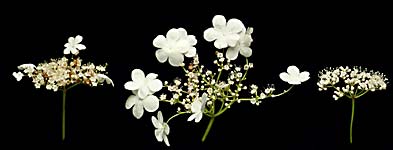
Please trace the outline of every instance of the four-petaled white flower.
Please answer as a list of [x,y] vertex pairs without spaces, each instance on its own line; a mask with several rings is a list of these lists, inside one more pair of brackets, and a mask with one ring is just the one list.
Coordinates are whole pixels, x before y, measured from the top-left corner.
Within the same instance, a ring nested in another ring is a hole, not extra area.
[[158,48],[159,48],[156,52],[155,54],[158,61],[162,63],[166,62],[169,58],[169,63],[173,66],[180,66],[183,64],[184,58],[183,54],[187,57],[194,57],[196,54],[196,49],[194,46],[197,42],[195,36],[191,35],[187,35],[187,31],[186,30],[182,28],[178,28],[178,29],[173,28],[168,31],[166,35],[166,39],[163,35],[158,35],[153,41],[153,45]]
[[195,119],[196,124],[197,123],[201,120],[203,116],[203,112],[205,108],[205,106],[207,99],[207,94],[205,93],[203,93],[202,97],[197,100],[194,101],[191,105],[191,110],[193,113],[188,119],[188,121],[191,121]]
[[134,69],[131,74],[132,81],[129,81],[124,85],[125,89],[134,91],[138,91],[136,95],[142,99],[143,99],[147,96],[162,89],[162,82],[158,79],[156,79],[158,75],[153,73],[149,73],[145,78],[145,75],[143,71],[139,69]]
[[135,118],[139,119],[143,116],[144,110],[144,109],[149,112],[153,112],[157,110],[159,107],[159,100],[156,96],[152,95],[150,95],[142,99],[139,97],[135,95],[131,95],[127,100],[125,105],[126,109],[131,109],[129,108],[133,107],[133,114]]
[[243,24],[240,20],[236,19],[230,19],[227,23],[225,17],[221,15],[215,15],[212,21],[213,25],[213,27],[212,28],[208,28],[208,29],[204,31],[204,39],[210,42],[215,40],[214,45],[216,48],[220,49],[225,48],[229,46],[234,47],[240,38],[240,37],[239,33],[245,30],[245,28]]
[[77,55],[79,52],[79,50],[83,50],[86,49],[85,45],[79,43],[82,41],[83,37],[79,35],[78,34],[75,38],[73,37],[69,37],[68,39],[68,43],[67,43],[63,46],[66,47],[63,52],[65,54],[70,54],[70,52],[75,55]]
[[107,84],[111,84],[114,88],[114,83],[113,82],[109,77],[104,74],[97,74],[98,80],[100,83],[104,82],[104,80]]
[[13,72],[12,76],[13,75],[15,77],[17,81],[20,81],[24,75],[22,74],[24,73],[18,72],[19,73]]
[[152,117],[152,122],[155,128],[156,128],[154,132],[156,137],[157,141],[162,142],[164,139],[165,144],[168,146],[170,146],[169,141],[167,137],[167,134],[168,136],[170,132],[170,128],[168,124],[163,121],[163,117],[161,111],[158,111],[157,118],[153,116]]
[[287,68],[287,72],[284,72],[280,73],[279,77],[284,81],[290,83],[288,84],[297,85],[301,84],[301,82],[305,82],[306,81],[310,78],[309,76],[309,72],[305,71],[300,73],[299,69],[295,66],[290,66]]
[[251,36],[252,32],[253,32],[253,28],[248,28],[247,31],[242,31],[240,35],[240,38],[235,46],[233,47],[228,48],[226,52],[226,58],[230,59],[231,60],[235,60],[238,56],[239,53],[245,57],[250,57],[252,54],[252,50],[250,47],[251,44],[253,40]]

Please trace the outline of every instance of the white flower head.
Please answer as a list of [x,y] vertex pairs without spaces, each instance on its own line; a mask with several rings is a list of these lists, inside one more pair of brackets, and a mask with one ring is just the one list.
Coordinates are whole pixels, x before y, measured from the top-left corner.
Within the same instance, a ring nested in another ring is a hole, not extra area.
[[284,81],[290,83],[288,84],[297,85],[302,83],[300,82],[304,82],[306,81],[310,78],[309,76],[309,72],[305,71],[300,73],[299,69],[295,66],[290,66],[287,68],[287,72],[280,73],[279,77]]
[[142,99],[143,99],[147,96],[162,89],[162,82],[158,79],[156,79],[158,75],[153,73],[149,73],[145,78],[145,75],[143,71],[139,69],[134,69],[131,74],[132,81],[129,81],[124,85],[125,89],[134,91],[137,90],[137,95]]
[[143,116],[144,110],[144,109],[149,112],[153,112],[157,110],[159,107],[159,100],[156,96],[152,95],[150,95],[142,99],[139,97],[135,95],[131,95],[127,100],[125,105],[126,109],[131,109],[129,108],[133,107],[133,114],[135,118],[139,119]]
[[17,73],[15,72],[14,71],[12,75],[17,79],[15,80],[20,81],[24,75],[22,74],[24,73],[18,72]]
[[64,46],[65,48],[63,52],[65,54],[70,54],[70,52],[75,55],[77,55],[79,52],[79,50],[83,50],[86,49],[86,46],[82,44],[79,43],[83,40],[83,37],[79,35],[78,34],[75,38],[73,37],[69,37],[68,40],[68,44],[67,42]]
[[114,83],[113,82],[109,77],[104,74],[97,74],[98,79],[100,83],[104,82],[104,80],[107,84],[111,84],[114,88]]
[[240,37],[239,33],[244,30],[245,30],[245,28],[243,24],[240,20],[236,19],[230,19],[227,23],[225,17],[221,15],[217,15],[215,16],[214,16],[212,21],[213,25],[213,27],[208,29],[204,31],[204,39],[210,42],[215,40],[214,45],[216,48],[221,49],[225,48],[229,46],[234,47],[240,38]]
[[180,66],[183,64],[184,58],[183,54],[187,57],[194,57],[196,54],[196,49],[194,46],[197,42],[195,36],[191,35],[187,35],[187,31],[186,30],[182,28],[177,28],[179,29],[171,28],[167,33],[165,38],[163,35],[158,35],[153,41],[153,45],[158,48],[159,48],[156,52],[155,54],[157,59],[160,63],[164,63],[165,62],[169,59],[169,63],[173,66]]
[[170,128],[168,124],[164,122],[163,117],[161,111],[158,111],[157,116],[157,118],[153,116],[152,117],[152,122],[155,128],[156,128],[154,132],[156,137],[157,141],[161,142],[164,141],[167,146],[170,146],[169,141],[167,137],[167,134],[168,136],[170,132]]
[[201,98],[198,99],[194,101],[191,105],[191,110],[193,113],[188,119],[187,121],[191,121],[195,119],[196,124],[197,123],[202,119],[203,115],[203,111],[204,111],[207,99],[207,94],[205,93],[203,93]]
[[226,58],[231,59],[229,60],[234,60],[238,57],[239,51],[241,55],[245,57],[250,57],[252,54],[252,50],[250,47],[251,44],[253,40],[251,36],[252,31],[253,33],[253,28],[248,28],[247,31],[243,31],[240,33],[240,37],[238,41],[234,47],[230,47],[226,52]]

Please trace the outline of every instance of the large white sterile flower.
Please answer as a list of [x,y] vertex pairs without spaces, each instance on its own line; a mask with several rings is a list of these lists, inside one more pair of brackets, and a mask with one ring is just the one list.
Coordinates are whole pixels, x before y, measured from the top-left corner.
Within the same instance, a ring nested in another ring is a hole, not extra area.
[[309,75],[310,75],[309,72],[305,71],[300,73],[299,69],[295,66],[290,66],[287,68],[287,72],[280,73],[279,77],[284,81],[290,83],[288,84],[297,85],[302,83],[300,82],[304,82],[306,81],[310,78]]
[[15,72],[14,71],[12,75],[17,79],[15,80],[20,81],[24,75],[22,74],[24,73],[18,72],[17,73]]
[[144,110],[144,109],[149,112],[153,112],[157,110],[159,107],[159,100],[156,96],[152,95],[150,95],[143,99],[135,95],[131,95],[127,100],[125,105],[126,109],[131,109],[129,108],[133,107],[133,114],[135,118],[139,119],[143,116]]
[[68,43],[67,43],[63,46],[66,47],[63,52],[65,54],[70,54],[70,52],[75,55],[77,55],[79,52],[79,50],[83,50],[86,49],[86,46],[82,44],[79,43],[83,40],[83,37],[79,35],[78,34],[75,38],[73,37],[69,37],[68,39]]
[[156,52],[155,54],[158,61],[162,63],[166,62],[169,58],[169,63],[173,66],[181,66],[184,60],[184,55],[187,57],[194,57],[196,54],[196,49],[194,46],[197,42],[195,36],[191,35],[187,35],[187,31],[186,30],[182,28],[177,28],[179,29],[171,28],[167,33],[165,38],[163,35],[158,35],[153,41],[153,45],[158,48],[159,48]]
[[137,91],[137,93],[136,95],[143,99],[147,96],[162,89],[162,82],[158,79],[156,79],[158,75],[153,73],[149,73],[145,78],[145,75],[143,71],[139,69],[134,69],[131,74],[132,81],[129,81],[125,83],[124,87],[128,90]]
[[170,132],[170,128],[168,124],[163,121],[163,117],[161,111],[159,111],[157,115],[157,118],[153,116],[152,117],[152,122],[155,128],[156,128],[154,132],[156,137],[157,141],[162,142],[164,139],[165,144],[168,146],[170,146],[169,141],[167,137],[167,134],[168,136]]
[[241,32],[240,37],[240,38],[235,46],[233,47],[228,48],[226,52],[226,58],[230,59],[231,60],[235,60],[238,56],[239,53],[245,57],[250,57],[252,54],[252,50],[250,47],[251,44],[253,40],[251,36],[252,32],[253,32],[253,28],[248,28],[247,31],[245,31]]
[[215,40],[214,45],[216,48],[220,49],[225,48],[229,46],[234,47],[239,39],[240,39],[240,35],[239,35],[241,31],[245,30],[245,28],[243,24],[240,20],[236,19],[230,19],[227,23],[225,17],[221,15],[215,15],[212,21],[213,25],[213,27],[208,29],[204,31],[204,39],[210,42]]
[[197,100],[194,101],[191,105],[191,110],[193,113],[188,119],[188,121],[191,121],[195,119],[196,124],[197,123],[202,119],[203,115],[203,111],[204,111],[207,99],[207,94],[205,93],[203,93],[202,97]]

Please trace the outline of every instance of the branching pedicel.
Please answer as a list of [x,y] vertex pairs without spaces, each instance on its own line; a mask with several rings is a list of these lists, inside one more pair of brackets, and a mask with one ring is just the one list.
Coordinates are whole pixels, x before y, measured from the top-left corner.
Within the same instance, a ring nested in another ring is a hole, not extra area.
[[62,140],[64,140],[66,135],[65,128],[65,116],[66,96],[66,92],[73,87],[77,85],[82,84],[95,87],[96,86],[101,85],[105,82],[114,86],[112,80],[106,75],[106,66],[99,65],[97,66],[92,63],[82,64],[82,60],[76,56],[79,54],[79,50],[83,50],[86,49],[85,45],[79,43],[82,41],[82,36],[78,36],[69,38],[67,43],[64,46],[66,47],[63,52],[66,56],[71,53],[73,54],[68,58],[65,56],[61,58],[57,59],[52,59],[48,62],[40,63],[37,66],[33,64],[23,64],[18,66],[19,72],[14,72],[13,76],[19,81],[25,76],[32,78],[32,81],[37,89],[43,86],[48,90],[52,90],[55,92],[59,90],[63,92],[62,115]]
[[[275,86],[269,85],[263,91],[259,90],[257,85],[248,86],[243,84],[246,78],[249,69],[253,68],[253,64],[247,61],[252,54],[251,44],[253,28],[246,29],[241,21],[237,19],[231,19],[227,22],[224,16],[216,15],[213,19],[213,27],[204,31],[204,39],[210,42],[214,41],[214,46],[219,49],[216,53],[216,59],[213,63],[217,66],[217,72],[208,69],[199,63],[198,55],[195,46],[197,42],[195,36],[187,34],[186,30],[182,28],[174,29],[170,29],[165,36],[159,34],[153,41],[153,45],[158,48],[155,54],[158,61],[162,63],[168,61],[171,66],[183,68],[185,75],[185,79],[176,78],[172,83],[165,81],[164,84],[157,78],[158,74],[150,73],[146,76],[142,70],[138,69],[134,69],[131,74],[132,81],[125,83],[125,89],[131,90],[133,94],[127,100],[125,105],[127,109],[133,108],[133,115],[138,119],[142,117],[145,110],[151,113],[159,109],[159,102],[165,102],[177,107],[176,113],[165,122],[161,111],[158,111],[157,118],[153,116],[152,121],[155,128],[155,136],[159,142],[164,141],[167,146],[169,146],[168,134],[170,133],[169,122],[176,117],[182,115],[189,115],[187,121],[194,121],[197,123],[205,116],[211,119],[202,138],[202,143],[206,139],[215,119],[229,109],[236,102],[248,101],[252,104],[259,105],[262,99],[280,96],[291,90],[294,85],[297,85],[309,79],[309,72],[300,72],[296,66],[289,66],[286,73],[281,73],[279,76],[282,80],[292,85],[289,89],[285,90],[281,93],[275,93]],[[245,57],[245,65],[240,65],[233,64],[233,60],[237,59],[239,53]],[[159,98],[153,95],[164,87],[169,91],[170,95],[162,94]],[[184,56],[193,59],[189,65],[185,67],[184,60]],[[250,90],[251,97],[245,97],[240,95],[246,90]]]
[[387,84],[387,79],[384,74],[377,71],[367,70],[366,68],[362,69],[361,67],[352,67],[354,68],[344,67],[341,66],[336,68],[327,68],[321,71],[319,75],[320,80],[317,84],[319,87],[319,91],[327,90],[329,88],[335,89],[333,97],[336,100],[344,96],[352,100],[352,110],[350,128],[350,143],[353,143],[352,132],[353,125],[355,106],[355,99],[359,98],[370,91],[373,92],[377,90],[386,90]]

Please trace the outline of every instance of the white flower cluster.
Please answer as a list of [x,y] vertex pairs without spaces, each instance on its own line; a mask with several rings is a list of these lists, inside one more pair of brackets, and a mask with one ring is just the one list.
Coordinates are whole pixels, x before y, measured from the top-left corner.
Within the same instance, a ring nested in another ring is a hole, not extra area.
[[326,90],[329,88],[335,89],[333,97],[336,100],[344,96],[355,99],[363,95],[369,91],[384,90],[386,89],[388,80],[384,74],[377,71],[370,71],[365,68],[357,67],[349,68],[348,66],[344,67],[341,66],[336,68],[327,68],[321,71],[319,75],[320,80],[317,84],[319,88],[319,91]]
[[[40,63],[37,66],[33,64],[23,64],[18,66],[19,72],[14,72],[13,75],[19,82],[23,76],[27,76],[32,79],[35,87],[39,89],[42,85],[48,90],[58,91],[59,90],[75,84],[84,84],[89,86],[93,86],[102,85],[106,81],[107,84],[112,84],[113,87],[113,81],[109,77],[105,75],[106,71],[106,66],[98,65],[97,66],[92,63],[82,64],[82,60],[78,57],[73,57],[70,59],[63,57],[59,59],[52,59],[48,62]],[[77,49],[83,49],[86,47],[78,42],[82,41],[82,37],[78,35],[75,39],[75,41],[73,37],[68,38],[70,43],[65,44],[66,48],[64,51],[64,54],[69,54],[70,50],[75,55],[79,53]]]
[[[158,110],[159,106],[159,101],[170,103],[170,105],[177,107],[176,113],[165,122],[161,111],[158,112],[157,117],[152,116],[152,122],[155,128],[155,135],[159,143],[163,141],[169,146],[169,141],[167,136],[169,135],[169,121],[178,116],[184,114],[189,114],[188,121],[200,122],[203,116],[209,117],[211,120],[202,139],[203,142],[210,130],[214,118],[219,116],[227,110],[236,102],[249,101],[253,104],[259,105],[262,99],[270,97],[276,97],[287,93],[294,85],[298,85],[309,79],[309,72],[300,72],[296,66],[289,66],[286,73],[281,73],[279,76],[282,80],[292,85],[288,90],[278,94],[274,94],[275,90],[274,85],[268,85],[264,90],[259,92],[256,85],[247,86],[243,83],[246,79],[249,70],[254,67],[253,63],[248,62],[248,57],[252,56],[252,50],[250,47],[253,40],[251,36],[253,28],[246,29],[242,22],[237,19],[231,19],[227,22],[224,16],[216,15],[213,19],[213,26],[204,31],[204,39],[210,42],[214,40],[214,46],[219,50],[215,52],[216,58],[212,63],[216,65],[217,69],[211,70],[207,69],[204,65],[200,65],[199,58],[195,46],[197,42],[195,36],[189,35],[184,28],[174,28],[169,30],[166,35],[158,35],[153,41],[153,45],[158,49],[155,53],[157,60],[161,63],[168,61],[171,66],[183,68],[185,76],[184,78],[176,78],[170,83],[165,81],[163,86],[161,81],[156,79],[157,74],[149,74],[145,77],[144,73],[139,69],[133,70],[131,77],[133,81],[125,82],[125,89],[130,90],[135,94],[129,97],[126,102],[126,109],[133,107],[133,115],[138,119],[142,117],[144,110],[151,112]],[[238,65],[233,63],[238,57],[239,52],[245,59],[245,65]],[[169,91],[163,94],[158,98],[152,94],[159,91],[163,87]],[[251,98],[244,98],[243,93],[250,95],[245,91],[249,88],[251,91]],[[193,59],[187,66],[184,62],[184,56]]]

